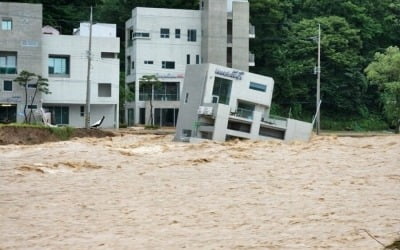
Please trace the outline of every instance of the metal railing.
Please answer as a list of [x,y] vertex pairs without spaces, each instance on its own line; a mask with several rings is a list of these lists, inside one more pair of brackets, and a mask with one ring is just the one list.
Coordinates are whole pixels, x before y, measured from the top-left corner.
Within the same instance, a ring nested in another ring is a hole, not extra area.
[[241,108],[237,108],[236,110],[237,111],[230,114],[237,117],[239,117],[252,120],[253,118],[253,111],[251,110]]
[[154,94],[154,100],[159,101],[179,101],[179,95],[177,94]]
[[255,54],[251,53],[249,53],[249,63],[254,64],[255,64]]
[[273,115],[268,116],[270,117],[266,117],[262,119],[262,122],[268,124],[268,125],[277,126],[282,128],[286,128],[287,126],[287,118],[282,117]]
[[249,24],[249,34],[251,37],[255,37],[255,26],[251,24]]

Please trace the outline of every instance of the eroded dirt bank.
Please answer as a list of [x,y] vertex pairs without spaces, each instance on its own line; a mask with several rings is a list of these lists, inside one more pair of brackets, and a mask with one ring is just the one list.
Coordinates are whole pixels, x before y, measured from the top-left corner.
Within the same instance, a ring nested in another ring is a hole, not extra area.
[[0,249],[175,249],[184,247],[188,249],[365,249],[383,249],[364,230],[368,231],[380,241],[389,244],[400,235],[400,136],[392,136],[357,138],[326,136],[314,138],[311,143],[252,142],[248,141],[194,144],[172,143],[172,135],[148,135],[126,134],[122,136],[98,138],[78,138],[68,141],[31,145],[0,145]]

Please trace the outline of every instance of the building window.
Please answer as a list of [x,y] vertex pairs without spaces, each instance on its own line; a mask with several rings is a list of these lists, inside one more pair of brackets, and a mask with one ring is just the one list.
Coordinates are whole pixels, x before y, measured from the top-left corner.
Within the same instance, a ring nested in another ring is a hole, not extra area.
[[215,77],[212,95],[213,95],[213,99],[215,96],[215,102],[228,105],[229,104],[232,81],[233,80],[230,80],[218,77]]
[[154,88],[154,100],[161,101],[179,101],[180,86],[179,82],[162,82],[161,86],[157,87]]
[[175,38],[179,39],[181,35],[180,29],[175,29]]
[[44,106],[43,108],[47,111],[51,113],[51,118],[52,124],[63,124],[68,125],[69,123],[69,107],[65,106]]
[[175,62],[171,61],[162,61],[162,68],[165,69],[175,69]]
[[80,116],[83,117],[85,116],[85,107],[84,106],[80,106]]
[[131,68],[134,69],[135,67],[135,62],[133,60],[131,63]]
[[190,54],[187,54],[186,60],[187,58],[187,64],[190,64]]
[[12,91],[12,86],[13,88],[12,81],[10,80],[4,80],[3,83],[3,90],[6,91]]
[[8,18],[3,18],[2,20],[2,24],[1,26],[2,30],[12,30],[12,19]]
[[196,30],[194,29],[189,29],[188,32],[188,41],[195,42],[196,40]]
[[27,105],[27,109],[37,109],[37,105]]
[[48,59],[48,71],[49,75],[58,76],[68,76],[70,72],[70,60],[69,56],[65,55],[50,55]]
[[99,83],[98,86],[98,97],[111,97],[111,83]]
[[117,55],[117,53],[111,52],[101,52],[101,58],[104,59],[113,59],[118,58]]
[[146,38],[146,39],[150,38],[150,33],[146,32],[136,32],[134,33],[133,34],[132,39],[142,38]]
[[188,103],[189,93],[186,93],[185,98],[185,103]]
[[144,64],[154,64],[154,62],[149,60],[145,61],[144,60]]
[[131,57],[129,56],[127,56],[127,63],[126,67],[127,69],[126,74],[129,75],[131,74]]
[[169,38],[169,31],[170,33],[169,29],[163,28],[161,28],[160,31],[160,37],[163,38]]
[[8,52],[0,51],[0,74],[17,74],[17,53],[15,52]]
[[199,64],[200,62],[200,56],[198,55],[196,55],[196,64]]
[[263,84],[252,82],[250,82],[249,88],[253,90],[254,90],[262,92],[266,92],[267,86]]

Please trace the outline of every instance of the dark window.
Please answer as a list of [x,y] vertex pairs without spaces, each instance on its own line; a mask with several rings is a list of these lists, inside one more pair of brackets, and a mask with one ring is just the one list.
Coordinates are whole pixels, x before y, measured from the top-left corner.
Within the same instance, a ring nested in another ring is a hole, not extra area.
[[198,55],[196,55],[196,64],[199,64],[200,62],[200,56]]
[[44,106],[43,108],[49,112],[51,113],[51,118],[52,124],[69,124],[69,107],[63,106]]
[[132,38],[134,39],[139,38],[150,38],[150,33],[146,32],[136,32],[134,33]]
[[196,30],[194,29],[189,29],[188,32],[188,41],[195,42],[196,40]]
[[187,64],[190,64],[190,54],[187,54],[186,60],[187,58]]
[[4,80],[3,85],[3,90],[6,91],[12,91],[12,86],[13,88],[12,81],[10,80]]
[[160,31],[160,37],[163,38],[169,38],[169,33],[170,33],[169,29],[163,28],[161,28]]
[[267,86],[263,84],[252,82],[250,82],[249,88],[255,90],[263,92],[266,92]]
[[4,30],[12,30],[12,19],[10,18],[3,18],[2,20],[1,29]]
[[175,38],[178,38],[179,39],[181,35],[180,29],[175,29]]
[[188,103],[189,93],[186,93],[185,98],[185,103]]
[[154,62],[149,60],[145,61],[144,60],[144,64],[154,64]]
[[17,53],[15,52],[10,52],[0,51],[0,74],[17,74]]
[[131,68],[134,69],[135,67],[135,62],[133,60],[131,63]]
[[132,61],[131,63],[131,57],[129,56],[127,56],[127,64],[126,69],[127,67],[127,73],[126,71],[127,75],[129,75],[131,74],[131,65]]
[[30,109],[37,109],[37,105],[27,105],[27,108]]
[[175,62],[171,61],[162,61],[162,68],[167,69],[175,69]]
[[109,52],[101,52],[101,58],[104,59],[112,59],[117,58],[117,53]]
[[233,80],[230,80],[218,77],[215,77],[212,95],[213,95],[213,101],[214,103],[214,98],[215,96],[215,101],[222,104],[229,104],[232,81]]
[[70,57],[67,55],[49,55],[48,62],[48,70],[49,75],[51,75],[68,76],[70,72]]
[[111,83],[99,83],[98,86],[98,96],[101,97],[111,97]]
[[80,106],[80,115],[82,118],[85,114],[85,107],[84,106]]

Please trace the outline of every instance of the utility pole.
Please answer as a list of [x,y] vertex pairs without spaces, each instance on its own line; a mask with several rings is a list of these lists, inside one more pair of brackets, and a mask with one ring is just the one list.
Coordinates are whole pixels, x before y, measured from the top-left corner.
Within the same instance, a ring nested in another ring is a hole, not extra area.
[[91,58],[91,54],[92,34],[92,25],[93,21],[92,10],[92,5],[90,8],[90,15],[89,34],[89,48],[87,53],[88,59],[87,77],[87,81],[86,100],[85,119],[85,128],[88,129],[90,128],[90,82],[90,78]]
[[316,110],[317,112],[316,117],[317,115],[316,124],[316,130],[318,136],[320,132],[320,107],[319,109],[320,101],[320,80],[321,68],[320,64],[321,56],[321,27],[319,23],[318,26],[318,51],[317,70],[317,84],[316,103]]

